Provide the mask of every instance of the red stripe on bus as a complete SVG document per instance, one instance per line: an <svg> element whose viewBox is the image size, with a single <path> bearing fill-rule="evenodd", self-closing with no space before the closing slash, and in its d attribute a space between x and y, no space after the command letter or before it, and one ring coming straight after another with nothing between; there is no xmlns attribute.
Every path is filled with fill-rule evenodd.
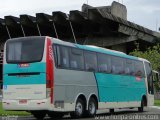
<svg viewBox="0 0 160 120"><path fill-rule="evenodd" d="M46 85L48 89L49 87L51 90L50 96L51 98L51 105L53 102L53 91L54 77L54 69L53 62L54 64L53 53L52 44L50 38L47 38L47 46L46 50L47 48L46 61L46 75L47 79L46 77L47 80L46 83L47 81Z"/></svg>

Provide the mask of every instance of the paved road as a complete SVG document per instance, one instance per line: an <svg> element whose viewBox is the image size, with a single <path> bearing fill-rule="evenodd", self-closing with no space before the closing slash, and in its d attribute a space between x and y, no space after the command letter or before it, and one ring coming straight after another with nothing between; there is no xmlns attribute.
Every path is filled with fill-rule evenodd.
<svg viewBox="0 0 160 120"><path fill-rule="evenodd" d="M157 108L151 107L153 108L145 108L144 112L142 113L137 112L137 109L121 109L115 110L115 114L111 115L109 114L108 110L100 111L98 111L98 115L94 118L82 118L78 120L97 120L95 119L103 120L107 120L111 119L116 120L129 120L127 119L134 120L141 119L141 120L145 118L147 120L160 120L160 108L155 107ZM18 117L14 116L16 117L12 117L8 118L10 117L7 118L1 117L1 120L36 120L33 116L23 117ZM76 120L71 118L69 117L71 116L67 115L62 119L60 120ZM43 120L53 120L47 117Z"/></svg>

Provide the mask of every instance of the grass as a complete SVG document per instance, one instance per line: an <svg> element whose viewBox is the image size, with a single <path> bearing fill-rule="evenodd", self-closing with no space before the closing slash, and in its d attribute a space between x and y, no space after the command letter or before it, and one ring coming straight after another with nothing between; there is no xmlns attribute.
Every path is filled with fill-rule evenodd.
<svg viewBox="0 0 160 120"><path fill-rule="evenodd" d="M25 116L32 115L30 113L23 111L5 111L2 107L2 103L0 101L0 116Z"/></svg>
<svg viewBox="0 0 160 120"><path fill-rule="evenodd" d="M160 100L155 100L154 105L156 106L160 106Z"/></svg>

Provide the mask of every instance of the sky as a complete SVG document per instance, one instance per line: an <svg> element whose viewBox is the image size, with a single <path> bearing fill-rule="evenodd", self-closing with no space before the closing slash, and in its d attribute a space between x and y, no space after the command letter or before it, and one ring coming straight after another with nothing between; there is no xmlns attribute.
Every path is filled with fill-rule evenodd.
<svg viewBox="0 0 160 120"><path fill-rule="evenodd" d="M53 11L61 11L67 13L69 13L70 10L81 10L81 6L88 1L88 4L92 6L107 6L112 4L113 0L0 0L0 18L4 18L4 16L10 15L17 16L17 17L21 14L26 14L30 15L35 16L35 13L39 13L44 12L42 13L52 14ZM152 30L157 31L160 26L160 0L114 0L116 1L124 4L127 8L127 14L128 18L126 18L130 21L143 26Z"/></svg>

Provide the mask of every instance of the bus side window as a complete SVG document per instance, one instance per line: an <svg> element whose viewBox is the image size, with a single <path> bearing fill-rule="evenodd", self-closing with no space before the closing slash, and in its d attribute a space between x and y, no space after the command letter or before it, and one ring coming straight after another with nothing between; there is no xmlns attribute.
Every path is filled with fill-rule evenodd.
<svg viewBox="0 0 160 120"><path fill-rule="evenodd" d="M119 57L113 56L112 57L112 73L115 74L124 74L124 59Z"/></svg>
<svg viewBox="0 0 160 120"><path fill-rule="evenodd" d="M82 50L74 48L71 48L70 53L70 68L73 69L78 69L83 70L84 69L84 65L83 52Z"/></svg>
<svg viewBox="0 0 160 120"><path fill-rule="evenodd" d="M57 48L60 48L58 46L54 45L52 45L53 52L54 58L55 66L57 66L58 60L58 59L57 56L58 58L57 52Z"/></svg>
<svg viewBox="0 0 160 120"><path fill-rule="evenodd" d="M103 54L98 54L100 53L97 54L98 60L98 70L99 72L103 72L110 73L111 71L111 56Z"/></svg>
<svg viewBox="0 0 160 120"><path fill-rule="evenodd" d="M87 51L84 51L84 55L85 65L85 69L88 71L96 71L97 69L97 58L96 53Z"/></svg>
<svg viewBox="0 0 160 120"><path fill-rule="evenodd" d="M59 45L60 51L60 56L57 58L59 58L58 63L58 67L65 68L69 68L69 48L68 47L60 46ZM58 50L57 51L58 53Z"/></svg>
<svg viewBox="0 0 160 120"><path fill-rule="evenodd" d="M153 94L154 94L153 80L152 77L152 71L150 63L145 62L146 78L147 76L148 86L148 93Z"/></svg>
<svg viewBox="0 0 160 120"><path fill-rule="evenodd" d="M134 75L134 62L132 60L126 59L125 64L125 74L128 75Z"/></svg>
<svg viewBox="0 0 160 120"><path fill-rule="evenodd" d="M135 76L144 77L144 69L143 62L137 61L135 61L134 65L135 63Z"/></svg>

